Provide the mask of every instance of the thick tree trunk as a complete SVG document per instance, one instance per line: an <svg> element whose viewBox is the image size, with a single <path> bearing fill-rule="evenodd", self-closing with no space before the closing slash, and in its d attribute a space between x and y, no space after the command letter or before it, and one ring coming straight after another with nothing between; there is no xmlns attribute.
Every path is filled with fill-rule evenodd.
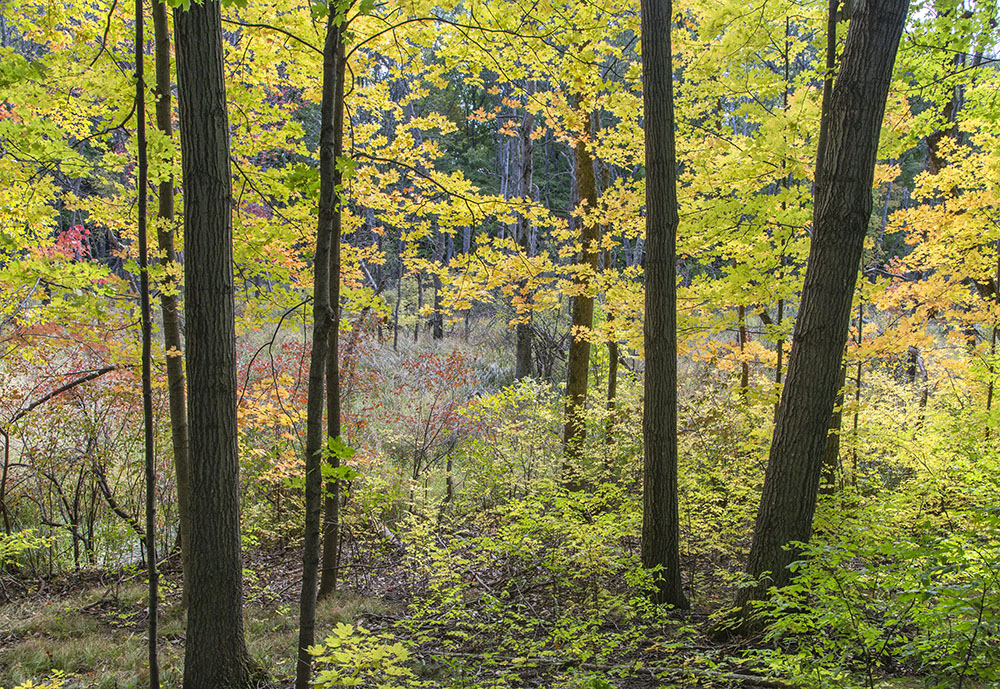
<svg viewBox="0 0 1000 689"><path fill-rule="evenodd" d="M829 135L817 156L813 235L799 312L795 326L787 380L782 394L747 571L758 584L740 590L735 604L742 617L740 631L751 631L758 623L748 620L748 602L765 597L770 586L784 586L790 578L788 566L799 554L786 546L793 541L806 542L810 538L824 450L839 379L840 362L847 339L852 299L872 204L872 185L879 135L895 56L908 8L907 0L868 0L860 4L850 25L840 70L830 100Z"/></svg>
<svg viewBox="0 0 1000 689"><path fill-rule="evenodd" d="M186 607L188 600L188 545L191 535L191 522L189 512L190 485L189 481L188 432L180 323L176 282L168 277L161 286L160 295L166 363L170 420L175 472L183 576L182 593L182 606ZM170 46L166 3L154 0L153 7L156 70L156 121L158 130L167 137L172 137L170 70ZM174 182L172 176L158 184L158 223L157 228L158 248L166 264L177 262L174 240Z"/></svg>
<svg viewBox="0 0 1000 689"><path fill-rule="evenodd" d="M581 259L578 264L581 270L575 281L578 292L573 299L570 344L567 367L566 405L563 447L565 456L563 483L573 491L582 488L583 484L579 475L584 441L586 436L585 409L588 385L589 364L591 345L588 334L593 324L594 297L591 291L591 283L598 271L599 243L599 225L589 216L597 206L597 193L593 159L582 139L574 146L574 165L577 194L580 204L586 204L586 215L580 219Z"/></svg>
<svg viewBox="0 0 1000 689"><path fill-rule="evenodd" d="M224 76L220 5L215 0L205 0L186 11L174 10L184 192L188 405L191 463L191 521L199 526L191 532L189 560L189 600L183 687L187 689L241 689L250 685L253 668L244 640L236 411L237 399L231 209L232 204L227 107Z"/></svg>
<svg viewBox="0 0 1000 689"><path fill-rule="evenodd" d="M342 211L340 199L335 198L333 227L330 242L329 292L332 322L329 334L326 370L327 433L329 438L339 438L341 434L341 408L339 354L341 242ZM339 480L331 479L326 482L324 503L323 544L319 596L324 596L335 591L339 570L340 517L339 510ZM345 61L343 42L338 40L336 64L336 78L334 112L335 159L343 154L344 99ZM331 468L337 469L340 465L340 457L332 453L327 460ZM342 183L342 175L336 168L333 173L333 185L336 190Z"/></svg>
<svg viewBox="0 0 1000 689"><path fill-rule="evenodd" d="M655 600L682 608L688 605L682 587L679 556L679 516L678 512L677 437L676 235L679 221L677 208L671 39L672 0L641 0L641 17L646 171L646 227L644 344L646 357L643 427L644 452L643 518L641 556L643 566L650 569L659 567Z"/></svg>
<svg viewBox="0 0 1000 689"><path fill-rule="evenodd" d="M838 476L841 472L840 459L840 444L842 425L842 409L844 402L844 389L846 382L847 365L846 360L841 363L837 395L834 402L834 409L831 419L825 446L821 474L821 479L819 491L824 494L832 494L836 489Z"/></svg>
<svg viewBox="0 0 1000 689"><path fill-rule="evenodd" d="M320 560L320 516L322 483L321 458L326 438L323 420L325 398L324 385L327 368L330 331L333 318L331 304L331 249L337 221L336 160L336 96L338 92L338 58L340 51L342 28L335 21L335 12L328 14L324 49L319 156L320 182L314 285L313 331L307 399L307 423L305 455L305 523L302 584L300 600L300 626L295 688L309 689L313 659L306 649L314 643L318 569Z"/></svg>

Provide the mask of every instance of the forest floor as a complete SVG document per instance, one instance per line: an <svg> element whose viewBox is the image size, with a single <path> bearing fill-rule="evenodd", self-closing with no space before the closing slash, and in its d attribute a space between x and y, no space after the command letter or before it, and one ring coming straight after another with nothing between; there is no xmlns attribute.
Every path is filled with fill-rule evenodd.
<svg viewBox="0 0 1000 689"><path fill-rule="evenodd" d="M402 567L387 560L377 563L348 562L348 591L321 601L316 628L322 637L339 624L349 624L408 643L418 678L431 687L459 687L466 689L513 687L577 687L581 689L636 689L640 687L732 687L771 689L797 686L762 675L745 661L747 645L714 643L707 638L708 614L697 610L677 614L678 627L639 646L641 652L617 657L613 666L559 655L558 650L538 658L491 656L488 662L480 662L492 645L488 635L470 635L466 646L442 643L405 622L417 587ZM64 678L66 688L119 689L148 686L146 586L144 572L134 569L115 572L90 571L30 579L0 578L0 687L11 688L29 680L37 682L53 676ZM245 567L245 629L250 655L266 669L272 683L260 689L291 688L297 639L301 553L292 549L253 552ZM184 649L184 613L180 603L179 574L176 557L164 563L161 584L163 599L159 620L161 687L181 687ZM903 689L927 685L913 677L897 677L876 686Z"/></svg>

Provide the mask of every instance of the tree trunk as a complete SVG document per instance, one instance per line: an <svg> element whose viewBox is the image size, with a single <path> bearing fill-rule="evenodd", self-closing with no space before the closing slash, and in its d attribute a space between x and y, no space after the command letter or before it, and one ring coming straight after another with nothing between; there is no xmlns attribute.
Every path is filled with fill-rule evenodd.
<svg viewBox="0 0 1000 689"><path fill-rule="evenodd" d="M846 360L841 363L838 390L834 403L834 408L826 441L823 458L819 491L824 494L832 494L836 488L838 475L840 471L840 443L842 424L842 409L844 402L844 389L846 382L847 365Z"/></svg>
<svg viewBox="0 0 1000 689"><path fill-rule="evenodd" d="M319 156L320 184L314 283L313 331L307 398L307 425L305 455L305 523L302 586L300 600L300 624L295 689L309 689L313 659L307 649L314 643L318 569L320 556L321 458L326 438L323 425L324 398L324 381L327 370L330 331L332 322L331 285L332 240L336 231L338 196L336 188L336 97L338 93L338 57L340 53L342 30L332 11L328 14L324 49Z"/></svg>
<svg viewBox="0 0 1000 689"><path fill-rule="evenodd" d="M776 364L774 382L776 392L780 396L782 392L783 360L785 340L779 335L776 344ZM784 318L784 299L778 299L775 323L779 330L779 334ZM784 267L785 257L783 253L779 257L779 271L778 278L779 282L784 281ZM778 401L774 403L774 420L777 424L780 405L780 397Z"/></svg>
<svg viewBox="0 0 1000 689"><path fill-rule="evenodd" d="M135 63L136 85L135 102L136 114L137 176L137 213L138 255L142 341L141 364L145 484L145 538L147 554L148 597L147 604L147 651L150 689L160 689L157 643L157 626L159 596L155 533L156 466L152 390L152 331L147 237L148 163L146 134L144 34L143 0L135 0ZM73 523L74 565L79 569L78 525L79 521L79 497L82 487L83 473L81 469L74 498Z"/></svg>
<svg viewBox="0 0 1000 689"><path fill-rule="evenodd" d="M161 286L160 295L166 363L171 434L174 460L183 577L182 590L182 606L186 608L188 600L188 545L191 535L191 522L189 512L190 485L189 481L188 428L186 411L185 384L177 291L180 287L168 276ZM167 8L164 2L153 0L153 19L155 40L156 82L156 121L158 130L167 137L172 137L170 70L170 47L167 18ZM159 250L166 264L177 263L174 241L174 182L172 176L158 184L157 236Z"/></svg>
<svg viewBox="0 0 1000 689"><path fill-rule="evenodd" d="M872 205L872 185L879 135L895 56L908 8L907 0L870 0L860 4L850 25L839 74L830 98L829 135L818 153L816 172L813 235L785 386L781 398L747 570L757 584L740 590L736 602L739 631L750 632L760 623L749 619L749 601L764 598L770 586L784 586L789 580L788 565L800 555L795 549L785 549L791 541L807 542L810 538L825 444L837 389L842 352L847 340L853 292Z"/></svg>
<svg viewBox="0 0 1000 689"><path fill-rule="evenodd" d="M572 490L580 490L583 486L580 475L583 444L586 435L585 412L591 344L588 336L593 324L594 298L590 291L592 279L597 275L599 251L599 226L590 216L597 205L597 194L594 161L583 140L578 140L574 148L574 164L577 195L581 205L586 204L586 214L580 220L581 258L575 284L578 292L573 299L570 341L567 367L568 371L563 448L565 456L563 471L563 483Z"/></svg>
<svg viewBox="0 0 1000 689"><path fill-rule="evenodd" d="M232 204L227 107L224 76L220 5L215 0L206 0L201 4L192 4L189 10L174 9L184 198L188 403L191 457L198 458L191 466L190 520L199 527L192 529L189 558L189 597L183 689L241 689L250 685L253 666L244 641L236 411L237 401L231 211Z"/></svg>
<svg viewBox="0 0 1000 689"><path fill-rule="evenodd" d="M646 225L644 346L646 355L643 426L644 452L643 516L641 557L644 568L659 568L655 601L681 608L688 606L682 587L679 554L679 531L677 461L676 235L679 221L677 208L671 37L672 0L641 0L641 21L646 171Z"/></svg>
<svg viewBox="0 0 1000 689"><path fill-rule="evenodd" d="M432 277L432 291L433 311L430 322L432 337L435 340L444 340L444 324L441 297L442 282L439 274L435 272ZM433 239L433 260L437 265L441 265L443 261L445 252L445 244L443 232L438 231Z"/></svg>
<svg viewBox="0 0 1000 689"><path fill-rule="evenodd" d="M533 175L533 147L531 136L534 126L534 118L532 113L526 110L519 131L519 152L518 195L523 199L530 199ZM531 309L525 314L519 314L519 318L527 318L527 322L519 322L516 326L516 344L515 377L517 381L531 375L531 354L532 348ZM526 257L531 257L531 227L526 213L521 213L518 218L517 231L517 240ZM519 291L522 298L526 298L526 280L519 283ZM533 82L529 82L527 89L529 95L534 93Z"/></svg>
<svg viewBox="0 0 1000 689"><path fill-rule="evenodd" d="M329 292L332 321L329 333L326 372L327 433L329 438L339 438L341 434L341 410L339 352L340 296L342 206L339 197L334 200L334 216L330 244ZM323 543L319 597L335 592L338 574L340 533L339 494L340 481L336 478L327 480L324 503ZM336 59L336 79L334 103L334 127L335 147L334 160L343 154L343 145L345 60L343 42L338 39ZM340 467L340 455L330 454L327 460L332 469ZM335 189L342 185L342 176L339 170L333 169L333 184Z"/></svg>
<svg viewBox="0 0 1000 689"><path fill-rule="evenodd" d="M413 340L415 344L418 342L419 338L421 311L423 306L423 286L421 273L417 272L415 276L417 291L417 298L416 317L413 335Z"/></svg>
<svg viewBox="0 0 1000 689"><path fill-rule="evenodd" d="M746 404L749 387L749 366L745 358L745 352L747 339L746 308L743 304L738 307L738 343L741 359L740 380L739 387L741 400Z"/></svg>
<svg viewBox="0 0 1000 689"><path fill-rule="evenodd" d="M618 381L619 357L619 345L612 330L610 337L607 343L607 347L609 360L607 392L606 399L608 416L605 431L605 438L606 444L614 444L614 429L616 421L616 404ZM614 313L608 303L608 320L611 324L614 319Z"/></svg>
<svg viewBox="0 0 1000 689"><path fill-rule="evenodd" d="M398 257L399 265L396 295L396 300L393 309L393 352L398 351L399 329L399 316L401 305L402 289L402 285L404 277L404 264L403 260L404 246L400 239Z"/></svg>

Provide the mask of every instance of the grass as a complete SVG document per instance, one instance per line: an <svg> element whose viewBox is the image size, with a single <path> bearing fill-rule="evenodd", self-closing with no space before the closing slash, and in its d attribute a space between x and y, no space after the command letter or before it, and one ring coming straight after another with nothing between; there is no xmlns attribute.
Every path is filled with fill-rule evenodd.
<svg viewBox="0 0 1000 689"><path fill-rule="evenodd" d="M143 584L137 581L113 590L101 587L88 589L59 600L31 599L0 606L0 688L10 689L28 681L43 682L54 671L66 673L66 689L129 689L148 686L148 674ZM249 605L245 612L245 628L250 655L279 683L293 676L298 633L298 607L278 603L271 606ZM173 596L162 608L159 617L159 657L162 687L180 687L182 680L185 614ZM321 601L317 611L318 638L337 623L349 621L364 612L385 612L382 602L355 597L344 597Z"/></svg>

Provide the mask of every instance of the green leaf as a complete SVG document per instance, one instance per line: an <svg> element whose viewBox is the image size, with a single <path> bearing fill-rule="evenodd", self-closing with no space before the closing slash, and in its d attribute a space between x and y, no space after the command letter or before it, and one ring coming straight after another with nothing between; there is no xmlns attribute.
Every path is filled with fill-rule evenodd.
<svg viewBox="0 0 1000 689"><path fill-rule="evenodd" d="M345 443L340 436L333 438L328 438L326 445L322 452L323 458L336 457L344 461L349 460L355 455L356 451Z"/></svg>

